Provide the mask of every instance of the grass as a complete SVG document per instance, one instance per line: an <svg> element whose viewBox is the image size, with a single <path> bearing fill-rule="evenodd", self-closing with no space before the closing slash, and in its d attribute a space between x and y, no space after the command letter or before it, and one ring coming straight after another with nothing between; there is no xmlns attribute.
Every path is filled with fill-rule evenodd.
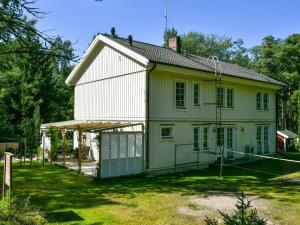
<svg viewBox="0 0 300 225"><path fill-rule="evenodd" d="M223 180L218 179L218 169L213 168L205 171L190 172L185 174L154 177L150 178L140 177L123 178L97 181L89 177L79 175L72 171L58 167L47 165L43 168L36 165L33 169L20 167L16 164L13 173L14 179L13 186L16 197L24 198L30 196L32 203L46 213L49 224L86 224L90 225L113 224L131 224L156 225L160 224L185 225L204 224L203 218L185 215L178 213L177 208L185 206L197 211L197 206L192 205L189 200L193 196L207 196L214 192L233 192L238 193L242 191L269 199L271 203L267 213L269 218L281 224L293 225L300 224L300 185L295 183L283 182L287 179L300 179L300 165L269 160L265 160L245 167L250 170L234 168L225 168ZM300 153L291 153L290 157L300 159ZM256 169L274 173L274 175L260 173L255 171Z"/></svg>

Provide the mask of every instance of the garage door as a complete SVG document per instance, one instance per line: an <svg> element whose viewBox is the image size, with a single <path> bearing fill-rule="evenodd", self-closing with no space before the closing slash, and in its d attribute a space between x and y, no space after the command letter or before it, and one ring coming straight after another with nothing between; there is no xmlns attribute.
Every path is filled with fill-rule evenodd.
<svg viewBox="0 0 300 225"><path fill-rule="evenodd" d="M137 174L141 173L143 170L143 137L142 133L129 133L123 132L121 133L103 133L102 135L101 172L101 177L112 177L128 175Z"/></svg>

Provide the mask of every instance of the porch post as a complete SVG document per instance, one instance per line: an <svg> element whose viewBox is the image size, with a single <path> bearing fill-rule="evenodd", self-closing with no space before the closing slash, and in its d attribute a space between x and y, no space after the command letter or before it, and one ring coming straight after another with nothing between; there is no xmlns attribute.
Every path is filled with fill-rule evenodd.
<svg viewBox="0 0 300 225"><path fill-rule="evenodd" d="M78 155L77 153L78 157L77 155L78 159L78 173L81 173L81 165L82 149L82 130L78 130Z"/></svg>
<svg viewBox="0 0 300 225"><path fill-rule="evenodd" d="M101 176L101 170L102 162L101 164L102 156L101 158L102 150L102 131L100 131L98 135L98 156L99 160L98 165L98 172L97 170L98 174L97 175L99 179Z"/></svg>
<svg viewBox="0 0 300 225"><path fill-rule="evenodd" d="M66 134L66 130L62 130L63 147L63 165L65 168L66 164L66 158L67 144Z"/></svg>
<svg viewBox="0 0 300 225"><path fill-rule="evenodd" d="M45 158L45 134L43 131L42 135L43 147L42 157L43 163L42 164L44 168Z"/></svg>

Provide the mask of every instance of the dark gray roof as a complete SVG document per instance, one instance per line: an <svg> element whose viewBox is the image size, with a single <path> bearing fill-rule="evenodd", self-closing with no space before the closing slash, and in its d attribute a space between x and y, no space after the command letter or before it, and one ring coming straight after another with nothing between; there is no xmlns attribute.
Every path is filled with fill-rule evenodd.
<svg viewBox="0 0 300 225"><path fill-rule="evenodd" d="M137 41L133 41L132 45L130 45L127 39L113 37L108 35L105 36L128 48L145 57L150 61L153 62L181 67L197 70L211 72L215 73L214 67L210 59L202 57L189 54L182 53L178 53L168 48L163 47L151 44L141 42ZM280 85L284 85L284 84L276 80L270 78L251 70L242 67L238 65L222 62L220 62L221 66L221 70L222 74L247 79L270 83Z"/></svg>

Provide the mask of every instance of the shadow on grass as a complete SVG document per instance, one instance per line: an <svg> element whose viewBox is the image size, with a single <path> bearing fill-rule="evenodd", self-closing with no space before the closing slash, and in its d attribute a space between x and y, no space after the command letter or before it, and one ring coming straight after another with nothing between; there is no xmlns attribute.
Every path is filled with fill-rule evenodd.
<svg viewBox="0 0 300 225"><path fill-rule="evenodd" d="M300 185L287 184L275 179L276 175L263 174L258 172L234 168L225 168L223 181L218 178L219 171L216 167L202 171L196 171L183 174L161 176L149 178L141 177L126 177L114 179L102 180L95 180L91 178L80 175L73 171L54 166L46 165L46 168L38 167L32 169L15 167L13 172L14 180L13 186L16 195L22 197L31 196L31 201L45 211L49 212L69 208L78 209L104 205L121 205L125 207L130 207L122 202L111 200L122 198L131 199L135 198L138 194L144 194L167 193L179 192L183 195L209 195L215 192L224 193L229 192L239 193L242 191L249 192L262 197L271 198L270 194L275 195L278 200L288 202L299 201ZM300 170L299 164L294 165L283 162L276 162L267 160L244 166L246 168L255 169L272 172L281 175L286 175Z"/></svg>
<svg viewBox="0 0 300 225"><path fill-rule="evenodd" d="M79 221L83 221L84 219L74 212L72 211L61 211L59 212L54 212L46 213L45 218L47 219L48 223L59 223L68 222Z"/></svg>

